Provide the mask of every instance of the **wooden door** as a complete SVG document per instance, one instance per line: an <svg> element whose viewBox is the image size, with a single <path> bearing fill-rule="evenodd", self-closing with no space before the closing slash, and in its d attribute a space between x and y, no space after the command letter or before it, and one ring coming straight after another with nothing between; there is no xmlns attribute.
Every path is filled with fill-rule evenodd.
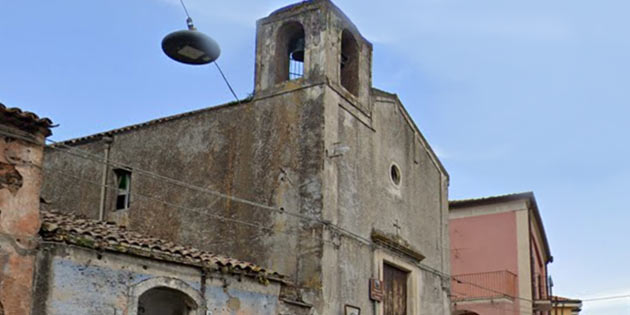
<svg viewBox="0 0 630 315"><path fill-rule="evenodd" d="M407 286L408 272L387 264L383 264L383 280L384 292L383 305L384 315L407 315Z"/></svg>

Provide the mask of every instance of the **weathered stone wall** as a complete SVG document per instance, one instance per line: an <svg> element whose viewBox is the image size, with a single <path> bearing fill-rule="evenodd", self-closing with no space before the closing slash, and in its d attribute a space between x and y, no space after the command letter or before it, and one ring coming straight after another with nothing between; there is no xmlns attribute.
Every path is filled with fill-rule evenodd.
<svg viewBox="0 0 630 315"><path fill-rule="evenodd" d="M427 257L422 263L430 268L422 269L420 295L420 314L449 314L448 294L439 274L426 270L431 268L448 275L447 196L447 176L394 95L373 91L373 113L370 117L362 113L360 109L335 93L330 93L326 101L326 144L329 154L325 167L324 218L366 239L370 239L371 231L376 230L401 237ZM368 279L379 276L373 271L379 269L374 260L374 248L348 237L341 236L337 246L325 246L324 278L325 296L330 297L327 314L342 312L343 305L348 304L359 306L365 314L374 314L374 304L369 300ZM392 181L390 170L393 164L401 170L401 181L398 186ZM340 154L331 154L337 150Z"/></svg>
<svg viewBox="0 0 630 315"><path fill-rule="evenodd" d="M280 283L261 284L256 279L226 274L204 273L198 268L162 262L115 253L100 253L93 250L56 244L48 244L38 253L37 274L37 283L34 301L33 315L100 314L136 314L139 295L152 287L163 286L181 291L193 299L198 307L194 314L206 314L205 309L215 315L242 314L256 314L277 315L279 308Z"/></svg>
<svg viewBox="0 0 630 315"><path fill-rule="evenodd" d="M128 224L129 228L151 235L252 262L294 277L298 283L319 273L319 265L303 261L317 261L319 241L313 242L312 234L319 227L297 220L294 216L220 197L203 189L253 201L287 211L317 217L321 212L321 183L320 174L323 168L323 94L321 85L255 100L244 104L226 106L112 135L110 159L130 166L132 171L131 206L129 210L113 211L116 191L115 177L111 167L108 171L108 184L105 219ZM46 183L43 194L53 208L87 215L95 219L98 212L102 173L102 162L74 156L55 148L48 148L45 163ZM89 151L103 157L105 145L98 139L75 145L78 150ZM170 181L164 177L177 179L185 184ZM155 176L140 170L160 174Z"/></svg>

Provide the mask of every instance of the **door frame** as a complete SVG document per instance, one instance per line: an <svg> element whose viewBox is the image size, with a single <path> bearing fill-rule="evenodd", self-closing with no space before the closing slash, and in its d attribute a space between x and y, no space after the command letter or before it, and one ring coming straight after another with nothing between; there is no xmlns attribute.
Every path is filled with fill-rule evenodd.
<svg viewBox="0 0 630 315"><path fill-rule="evenodd" d="M374 253L374 267L373 274L382 281L384 279L383 274L384 264L387 264L403 271L408 272L407 283L407 315L420 315L420 303L421 289L420 284L421 270L416 266L398 255L382 249L376 249ZM383 308L383 303L377 303L376 312L377 310L377 315L384 315Z"/></svg>

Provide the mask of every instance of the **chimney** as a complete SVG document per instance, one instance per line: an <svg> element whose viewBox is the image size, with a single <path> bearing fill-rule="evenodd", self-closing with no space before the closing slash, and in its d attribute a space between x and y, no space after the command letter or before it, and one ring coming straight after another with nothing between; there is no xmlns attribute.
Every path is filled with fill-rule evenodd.
<svg viewBox="0 0 630 315"><path fill-rule="evenodd" d="M16 108L8 108L0 103L0 315L29 315L31 311L36 249L38 244L38 233L40 226L40 191L42 179L41 169L45 142L45 138L51 134L50 128L52 124L50 120Z"/></svg>

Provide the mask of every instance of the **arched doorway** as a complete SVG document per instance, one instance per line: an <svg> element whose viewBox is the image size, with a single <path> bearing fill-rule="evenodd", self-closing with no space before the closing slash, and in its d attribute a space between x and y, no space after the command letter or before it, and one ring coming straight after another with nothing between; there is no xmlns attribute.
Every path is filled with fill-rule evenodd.
<svg viewBox="0 0 630 315"><path fill-rule="evenodd" d="M127 315L206 315L206 302L201 293L182 280L166 277L156 277L144 280L131 286L130 291L130 299L127 308Z"/></svg>
<svg viewBox="0 0 630 315"><path fill-rule="evenodd" d="M173 289L165 287L156 287L145 292L139 297L137 315L195 315L198 308L197 304L193 299L183 292Z"/></svg>

